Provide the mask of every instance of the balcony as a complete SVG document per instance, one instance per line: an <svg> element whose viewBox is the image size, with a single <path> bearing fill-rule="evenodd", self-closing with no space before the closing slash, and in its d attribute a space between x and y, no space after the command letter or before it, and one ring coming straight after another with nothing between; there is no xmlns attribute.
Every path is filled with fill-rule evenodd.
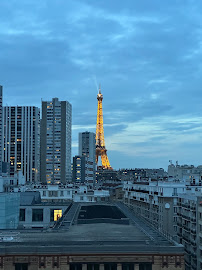
<svg viewBox="0 0 202 270"><path fill-rule="evenodd" d="M181 215L184 219L189 220L190 220L190 217L186 215L183 214Z"/></svg>
<svg viewBox="0 0 202 270"><path fill-rule="evenodd" d="M181 226L183 227L185 231L190 232L191 228L190 230L190 227L184 224L184 225Z"/></svg>
<svg viewBox="0 0 202 270"><path fill-rule="evenodd" d="M189 236L185 235L184 233L182 236L184 241L188 243L190 243L190 240Z"/></svg>
<svg viewBox="0 0 202 270"><path fill-rule="evenodd" d="M191 232L191 233L195 235L196 233L196 229L193 229L192 227Z"/></svg>
<svg viewBox="0 0 202 270"><path fill-rule="evenodd" d="M186 253L190 255L191 253L192 252L185 247L184 249Z"/></svg>
<svg viewBox="0 0 202 270"><path fill-rule="evenodd" d="M190 241L192 246L196 247L196 242L193 240Z"/></svg>
<svg viewBox="0 0 202 270"><path fill-rule="evenodd" d="M197 218L193 217L189 219L194 223L196 223L196 219Z"/></svg>

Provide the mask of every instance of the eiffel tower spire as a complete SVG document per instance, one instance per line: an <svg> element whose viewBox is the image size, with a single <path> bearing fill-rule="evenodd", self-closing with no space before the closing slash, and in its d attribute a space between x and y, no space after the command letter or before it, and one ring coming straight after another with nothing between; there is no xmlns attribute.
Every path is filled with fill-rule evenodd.
<svg viewBox="0 0 202 270"><path fill-rule="evenodd" d="M112 168L110 165L109 160L107 155L107 151L105 147L104 133L103 120L103 113L102 104L103 96L101 92L101 88L99 85L99 92L97 96L98 104L97 112L97 116L96 135L96 162L98 165L98 160L99 156L101 156L102 168L112 170Z"/></svg>

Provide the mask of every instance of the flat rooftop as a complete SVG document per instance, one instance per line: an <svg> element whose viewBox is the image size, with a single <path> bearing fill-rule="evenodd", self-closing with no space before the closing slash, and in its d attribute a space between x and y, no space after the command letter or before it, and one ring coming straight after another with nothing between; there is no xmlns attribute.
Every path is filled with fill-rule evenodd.
<svg viewBox="0 0 202 270"><path fill-rule="evenodd" d="M183 254L183 247L167 240L156 231L133 214L127 207L122 204L99 205L92 203L87 204L74 203L67 214L61 220L57 229L52 229L41 231L16 230L14 239L10 241L5 241L0 243L0 255L13 254L66 254L105 254L103 253L111 254L115 253L122 254L148 254L168 254L179 255ZM77 224L78 218L83 209L87 209L85 213L89 213L89 217L99 216L99 218L103 216L106 217L112 210L116 218L123 218L127 217L131 222L128 224L120 224L104 223ZM104 210L103 215L96 213L100 209ZM1 231L2 235L8 233L8 231Z"/></svg>
<svg viewBox="0 0 202 270"><path fill-rule="evenodd" d="M120 211L116 206L112 205L98 205L94 204L96 205L85 205L80 207L80 209L78 219L87 219L104 218L117 219L126 218L126 217L123 212Z"/></svg>

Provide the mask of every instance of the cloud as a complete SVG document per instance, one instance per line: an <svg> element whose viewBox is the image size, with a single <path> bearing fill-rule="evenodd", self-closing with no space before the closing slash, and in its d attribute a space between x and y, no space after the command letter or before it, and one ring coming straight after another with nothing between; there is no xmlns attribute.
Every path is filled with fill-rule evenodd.
<svg viewBox="0 0 202 270"><path fill-rule="evenodd" d="M201 19L202 3L194 1L177 2L156 0L128 1L97 1L61 0L57 1L49 0L38 2L33 0L11 1L1 1L0 6L1 23L0 28L1 39L0 44L0 82L4 87L4 104L13 105L35 105L40 107L41 99L49 100L56 96L61 100L67 100L72 103L73 113L73 147L76 153L78 132L88 130L95 131L97 107L97 88L95 84L94 77L101 83L103 95L104 126L107 146L112 153L119 151L128 161L128 166L132 166L133 162L140 164L145 161L145 166L157 164L157 159L160 168L161 158L167 160L167 156L183 156L183 151L196 161L201 159L196 157L196 145L200 143L200 124L202 95L201 90L202 80L201 76L202 68L202 24ZM124 162L123 158L119 160L113 153L114 166L121 167L120 162ZM156 163L151 159L156 156Z"/></svg>
<svg viewBox="0 0 202 270"><path fill-rule="evenodd" d="M142 120L136 122L128 123L126 127L121 131L113 135L106 138L106 142L108 146L108 151L117 151L134 157L143 156L152 158L159 157L167 157L172 156L175 152L179 152L179 159L182 154L184 155L183 150L187 148L187 146L190 147L200 144L202 137L202 117L193 117L189 115L183 115L180 117L156 117L146 118Z"/></svg>

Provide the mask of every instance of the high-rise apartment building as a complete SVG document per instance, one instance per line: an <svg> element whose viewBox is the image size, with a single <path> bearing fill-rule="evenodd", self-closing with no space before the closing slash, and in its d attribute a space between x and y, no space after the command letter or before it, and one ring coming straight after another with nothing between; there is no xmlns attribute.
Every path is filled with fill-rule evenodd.
<svg viewBox="0 0 202 270"><path fill-rule="evenodd" d="M2 171L2 131L3 125L2 110L3 110L2 105L3 88L3 87L0 85L0 175Z"/></svg>
<svg viewBox="0 0 202 270"><path fill-rule="evenodd" d="M95 137L95 133L86 131L86 132L79 133L79 156L84 156L86 157L85 180L87 182L93 184L95 180L96 164L96 147L95 142L96 144Z"/></svg>
<svg viewBox="0 0 202 270"><path fill-rule="evenodd" d="M42 104L41 134L41 183L61 183L65 184L66 182L71 181L71 136L72 108L71 104L67 101L59 101L58 98L53 98L52 101L43 101Z"/></svg>
<svg viewBox="0 0 202 270"><path fill-rule="evenodd" d="M87 164L86 165L87 161L87 158L84 156L77 156L73 157L73 165L72 178L73 182L78 183L84 183L85 181L85 176Z"/></svg>
<svg viewBox="0 0 202 270"><path fill-rule="evenodd" d="M4 162L10 163L10 174L13 175L17 171L21 171L25 177L26 181L34 181L34 182L39 180L39 160L40 154L39 150L40 134L40 109L36 107L32 106L7 106L3 108L3 121L4 125L3 130L3 156L2 158Z"/></svg>
<svg viewBox="0 0 202 270"><path fill-rule="evenodd" d="M86 131L86 132L79 133L79 155L82 156L87 156L93 160L95 160L95 155L96 151L95 144L95 133Z"/></svg>

